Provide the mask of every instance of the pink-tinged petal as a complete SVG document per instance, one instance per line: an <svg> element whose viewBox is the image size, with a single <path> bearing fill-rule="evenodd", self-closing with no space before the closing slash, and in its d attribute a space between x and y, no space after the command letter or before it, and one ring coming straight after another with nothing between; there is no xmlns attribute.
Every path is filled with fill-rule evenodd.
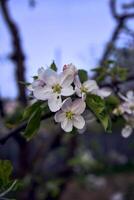
<svg viewBox="0 0 134 200"><path fill-rule="evenodd" d="M64 88L65 87L69 87L72 83L74 79L74 76L72 74L64 73L65 72L61 73L59 77L59 81L60 85Z"/></svg>
<svg viewBox="0 0 134 200"><path fill-rule="evenodd" d="M83 117L80 115L75 115L73 119L73 123L74 127L76 127L78 129L83 129L85 125L85 121Z"/></svg>
<svg viewBox="0 0 134 200"><path fill-rule="evenodd" d="M52 92L51 89L52 88L44 87L37 87L33 92L34 97L38 99L39 100L46 100L51 97Z"/></svg>
<svg viewBox="0 0 134 200"><path fill-rule="evenodd" d="M82 94L80 88L76 87L75 90L75 91L78 97L82 97Z"/></svg>
<svg viewBox="0 0 134 200"><path fill-rule="evenodd" d="M72 104L72 101L70 97L68 98L63 101L62 108L61 108L64 112L69 111Z"/></svg>
<svg viewBox="0 0 134 200"><path fill-rule="evenodd" d="M74 114L79 115L83 113L86 107L86 106L85 102L81 99L77 99L72 103L71 110Z"/></svg>
<svg viewBox="0 0 134 200"><path fill-rule="evenodd" d="M66 118L65 120L61 122L61 128L66 132L71 132L73 128L73 125L71 120L69 120Z"/></svg>
<svg viewBox="0 0 134 200"><path fill-rule="evenodd" d="M72 86L68 86L70 87L63 87L61 91L61 95L64 96L69 96L73 95L75 91L74 90Z"/></svg>
<svg viewBox="0 0 134 200"><path fill-rule="evenodd" d="M56 112L56 111L60 110L60 109L62 105L62 100L60 96L58 97L54 95L52 96L50 96L52 97L48 99L48 105L50 109L52 112Z"/></svg>
<svg viewBox="0 0 134 200"><path fill-rule="evenodd" d="M130 125L126 125L122 130L122 132L121 133L124 138L125 138L129 137L132 133L133 131L132 127Z"/></svg>
<svg viewBox="0 0 134 200"><path fill-rule="evenodd" d="M33 81L32 85L33 89L34 89L41 86L42 88L45 84L46 83L42 80L38 80L40 79Z"/></svg>
<svg viewBox="0 0 134 200"><path fill-rule="evenodd" d="M98 89L98 86L95 80L88 80L84 82L83 85L86 89L87 87L88 92L92 92L94 90Z"/></svg>
<svg viewBox="0 0 134 200"><path fill-rule="evenodd" d="M59 111L55 114L54 118L56 122L61 122L65 120L66 116L66 114L64 112L60 111Z"/></svg>
<svg viewBox="0 0 134 200"><path fill-rule="evenodd" d="M74 74L75 75L76 74L78 70L77 70L76 66L71 63L63 66L63 71L67 73Z"/></svg>

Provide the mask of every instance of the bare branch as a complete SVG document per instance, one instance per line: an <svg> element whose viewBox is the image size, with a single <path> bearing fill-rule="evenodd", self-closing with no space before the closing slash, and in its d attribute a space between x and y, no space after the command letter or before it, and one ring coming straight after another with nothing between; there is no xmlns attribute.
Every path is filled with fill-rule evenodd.
<svg viewBox="0 0 134 200"><path fill-rule="evenodd" d="M111 52L114 48L116 42L121 32L124 28L125 26L126 28L126 21L129 19L134 18L134 13L130 13L120 14L117 13L116 4L116 0L110 0L110 5L112 16L116 19L117 23L117 24L113 32L112 36L110 40L106 46L104 52L100 61L100 66L103 66L104 63L108 58Z"/></svg>

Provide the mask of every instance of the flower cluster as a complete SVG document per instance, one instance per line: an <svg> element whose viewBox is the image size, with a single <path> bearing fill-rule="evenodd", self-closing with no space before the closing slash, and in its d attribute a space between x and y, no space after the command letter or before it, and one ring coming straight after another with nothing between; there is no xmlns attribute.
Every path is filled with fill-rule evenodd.
<svg viewBox="0 0 134 200"><path fill-rule="evenodd" d="M126 96L121 95L123 94L119 94L120 98L124 101L117 107L119 108L114 109L113 113L116 115L122 115L126 122L126 124L124 128L122 130L122 135L123 137L127 137L130 136L133 131L134 127L134 92L132 91L128 91L126 95Z"/></svg>
<svg viewBox="0 0 134 200"><path fill-rule="evenodd" d="M102 98L104 98L110 95L111 93L112 92L107 89L100 89L95 80L86 80L85 82L81 82L79 77L77 68L72 64L67 64L69 65L64 65L63 70L62 72L58 74L58 73L50 68L47 69L41 68L38 69L38 74L36 78L28 87L29 90L32 91L33 95L35 99L40 100L47 101L50 111L55 113L55 118L54 116L55 121L61 123L61 126L64 131L68 132L72 131L73 127L76 127L77 129L81 129L85 126L85 121L82 115L81 115L84 111L86 107L85 98L86 100L86 95L89 93L97 95L101 97ZM72 101L71 96L72 98L76 97L74 101Z"/></svg>

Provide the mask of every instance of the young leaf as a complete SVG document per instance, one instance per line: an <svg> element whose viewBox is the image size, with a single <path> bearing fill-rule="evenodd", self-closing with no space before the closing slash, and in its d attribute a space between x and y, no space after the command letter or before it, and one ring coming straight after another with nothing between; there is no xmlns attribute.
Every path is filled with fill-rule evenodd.
<svg viewBox="0 0 134 200"><path fill-rule="evenodd" d="M23 120L27 120L32 114L35 110L41 106L42 102L41 101L37 101L31 105L27 107L26 108L24 111L23 116Z"/></svg>
<svg viewBox="0 0 134 200"><path fill-rule="evenodd" d="M40 126L41 117L42 111L41 107L38 107L32 114L30 118L29 119L26 129L24 133L24 137L28 140L30 140L37 132Z"/></svg>
<svg viewBox="0 0 134 200"><path fill-rule="evenodd" d="M50 67L52 70L57 71L57 67L54 61L53 61Z"/></svg>
<svg viewBox="0 0 134 200"><path fill-rule="evenodd" d="M111 129L111 123L110 118L106 110L105 101L100 97L96 95L92 94L88 94L86 99L86 103L89 109L94 113L101 123L106 131L110 131Z"/></svg>
<svg viewBox="0 0 134 200"><path fill-rule="evenodd" d="M12 173L13 168L12 167L11 162L7 160L0 160L0 189L2 189L6 187L10 184L11 180L9 179L12 177L10 177Z"/></svg>
<svg viewBox="0 0 134 200"><path fill-rule="evenodd" d="M88 80L88 74L86 70L84 70L80 69L79 71L78 69L78 73L80 80L82 83Z"/></svg>

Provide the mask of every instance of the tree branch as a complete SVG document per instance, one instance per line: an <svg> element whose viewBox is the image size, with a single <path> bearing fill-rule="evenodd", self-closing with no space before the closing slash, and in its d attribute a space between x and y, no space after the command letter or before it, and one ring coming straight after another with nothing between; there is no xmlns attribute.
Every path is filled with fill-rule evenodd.
<svg viewBox="0 0 134 200"><path fill-rule="evenodd" d="M21 41L19 32L18 28L14 22L11 16L10 15L8 5L8 0L0 0L1 9L3 17L6 23L11 35L12 40L13 52L11 56L11 60L15 63L16 67L16 75L18 90L19 94L18 98L22 104L26 105L27 101L26 94L25 86L19 83L21 82L19 81L26 82L25 77L25 63L24 65L25 56L22 49Z"/></svg>
<svg viewBox="0 0 134 200"><path fill-rule="evenodd" d="M1 138L0 139L0 143L1 145L5 144L8 139L12 137L14 138L19 134L17 133L21 134L19 133L24 130L26 128L27 124L27 122L24 122L16 128L10 131L4 136ZM44 116L43 115L41 120L44 120L50 118L52 115L52 113L49 113Z"/></svg>
<svg viewBox="0 0 134 200"><path fill-rule="evenodd" d="M100 61L100 66L103 66L104 62L109 58L109 56L114 48L116 42L121 32L124 28L125 26L126 28L126 21L129 19L134 18L134 13L129 13L121 14L121 15L117 13L116 6L116 0L110 0L110 6L112 15L115 19L117 22L117 24L113 32L112 36L110 40L106 46L104 50L104 52Z"/></svg>

